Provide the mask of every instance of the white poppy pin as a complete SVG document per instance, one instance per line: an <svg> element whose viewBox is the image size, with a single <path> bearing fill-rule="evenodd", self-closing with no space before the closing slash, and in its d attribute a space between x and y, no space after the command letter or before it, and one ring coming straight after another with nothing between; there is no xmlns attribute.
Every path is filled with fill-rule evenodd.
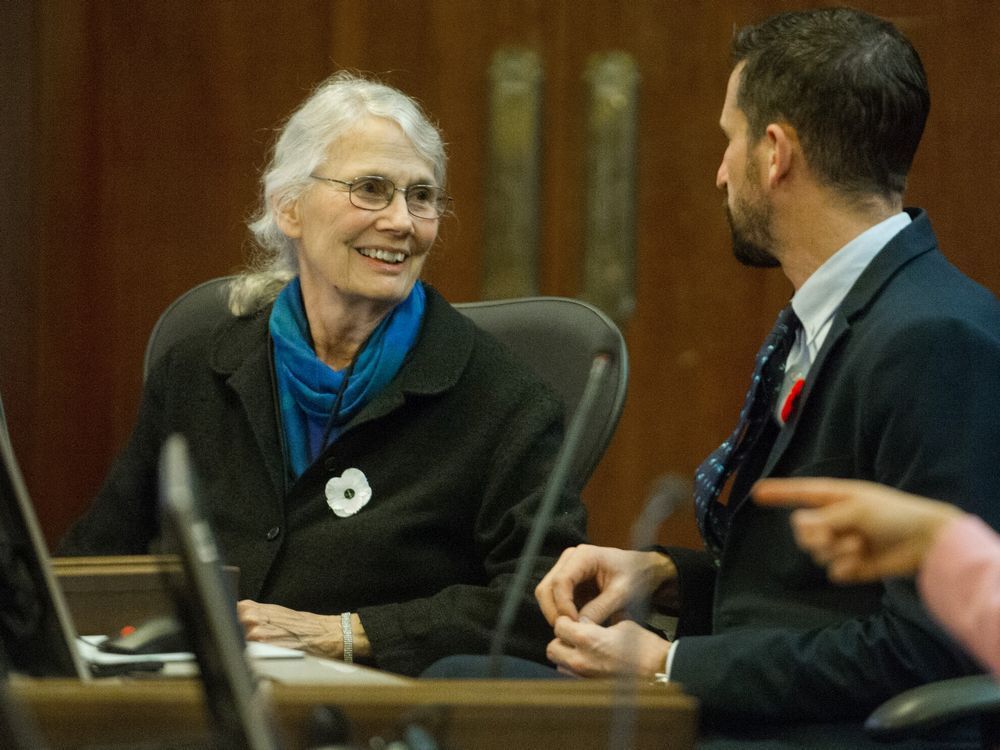
<svg viewBox="0 0 1000 750"><path fill-rule="evenodd" d="M354 468L347 468L340 477L332 477L325 486L325 493L328 505L338 517L346 518L355 514L368 503L372 495L372 491L364 474L361 470Z"/></svg>

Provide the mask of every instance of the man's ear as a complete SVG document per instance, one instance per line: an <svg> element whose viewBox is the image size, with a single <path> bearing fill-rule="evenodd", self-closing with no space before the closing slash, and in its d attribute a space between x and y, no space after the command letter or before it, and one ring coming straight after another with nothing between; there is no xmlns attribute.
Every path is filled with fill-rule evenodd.
<svg viewBox="0 0 1000 750"><path fill-rule="evenodd" d="M796 159L796 153L801 151L796 129L787 123L772 123L766 129L765 136L769 150L768 159L768 181L771 188L786 179Z"/></svg>
<svg viewBox="0 0 1000 750"><path fill-rule="evenodd" d="M300 237L302 231L300 218L299 197L282 200L275 198L275 220L277 225L286 236L292 239L296 239Z"/></svg>

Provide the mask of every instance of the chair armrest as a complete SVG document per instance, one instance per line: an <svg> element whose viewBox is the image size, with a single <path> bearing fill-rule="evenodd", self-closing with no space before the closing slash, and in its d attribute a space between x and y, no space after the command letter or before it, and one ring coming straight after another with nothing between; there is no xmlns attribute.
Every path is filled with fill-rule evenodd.
<svg viewBox="0 0 1000 750"><path fill-rule="evenodd" d="M1000 684L992 675L983 674L934 682L908 690L890 699L877 708L865 721L865 730L871 737L881 740L894 740L921 734L942 725L965 718L1000 713Z"/></svg>

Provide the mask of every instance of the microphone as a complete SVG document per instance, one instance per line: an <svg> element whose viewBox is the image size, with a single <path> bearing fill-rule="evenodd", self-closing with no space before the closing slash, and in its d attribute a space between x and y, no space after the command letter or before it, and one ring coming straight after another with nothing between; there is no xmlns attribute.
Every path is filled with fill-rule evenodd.
<svg viewBox="0 0 1000 750"><path fill-rule="evenodd" d="M690 501L693 496L692 482L688 478L672 473L667 473L652 481L651 490L640 513L632 525L630 533L631 548L639 550L654 546L659 526L683 504ZM635 672L623 672L616 681L615 704L610 723L609 748L633 748L636 716L636 698L638 679ZM646 624L651 608L651 594L635 592L626 608L629 618L640 624Z"/></svg>
<svg viewBox="0 0 1000 750"><path fill-rule="evenodd" d="M572 462L578 451L600 393L611 369L612 353L600 352L594 356L582 396L569 424L565 438L556 456L555 462L539 504L539 508L521 552L516 569L501 605L496 629L491 642L489 666L489 676L494 679L501 677L503 648L530 578L531 571L549 528L555 507L569 480Z"/></svg>
<svg viewBox="0 0 1000 750"><path fill-rule="evenodd" d="M266 685L259 684L246 659L243 630L237 618L236 604L227 584L214 534L208 520L201 514L194 470L185 438L177 432L167 438L162 448L159 469L160 518L162 532L169 549L180 557L182 571L167 569L165 578L173 598L178 617L189 635L198 664L205 700L216 731L215 744L227 750L278 750L281 746L277 721Z"/></svg>
<svg viewBox="0 0 1000 750"><path fill-rule="evenodd" d="M674 473L666 473L651 481L652 488L641 511L632 526L630 538L633 548L640 549L654 544L659 526L681 506L693 497L693 489L691 480L684 476Z"/></svg>
<svg viewBox="0 0 1000 750"><path fill-rule="evenodd" d="M666 473L651 481L651 489L640 513L634 521L630 531L630 549L641 550L651 547L655 544L659 527L683 504L692 500L693 494L693 486L690 479L675 473ZM650 598L645 595L636 595L627 609L631 617L638 622L643 622L649 614Z"/></svg>

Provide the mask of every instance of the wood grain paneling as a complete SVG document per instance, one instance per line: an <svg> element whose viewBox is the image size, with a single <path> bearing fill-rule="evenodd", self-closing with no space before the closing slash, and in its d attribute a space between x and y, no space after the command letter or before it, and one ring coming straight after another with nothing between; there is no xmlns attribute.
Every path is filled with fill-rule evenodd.
<svg viewBox="0 0 1000 750"><path fill-rule="evenodd" d="M35 74L32 43L34 15L31 3L0 3L0 28L5 29L6 41L0 48L0 150L4 162L0 174L0 224L5 242L0 254L0 383L6 415L11 424L22 424L28 419L31 392L29 363L32 357L35 324L38 319L36 307L35 268L31 252L34 211L32 189L34 174L31 149L33 134L32 83Z"/></svg>
<svg viewBox="0 0 1000 750"><path fill-rule="evenodd" d="M584 71L591 54L619 49L635 57L640 73L637 222L636 312L625 327L632 360L630 395L618 433L586 493L596 542L621 544L653 478L668 470L687 474L728 433L740 405L755 349L791 290L780 273L743 269L732 260L715 174L724 145L717 123L728 72L728 42L733 26L802 4L773 0L655 1L547 0L386 0L382 2L182 3L136 0L104 3L38 3L28 23L21 17L14 48L30 52L31 117L19 126L24 138L1 140L6 162L26 151L34 167L32 225L10 251L19 311L4 319L4 353L19 359L0 368L18 449L48 535L55 539L85 506L129 432L140 392L140 362L147 333L162 308L182 290L207 277L230 272L245 256L245 217L253 210L259 172L276 126L316 83L340 66L375 73L420 99L447 135L456 216L446 221L426 275L453 301L479 298L484 201L490 190L484 170L488 69L493 50L510 43L539 51L544 68L541 290L570 296L580 292L584 193ZM1000 6L970 1L887 0L859 5L897 20L923 54L934 98L931 119L912 175L909 202L928 208L945 250L958 266L996 291L1000 286L1000 267L995 254L1000 85L993 42L1000 34ZM697 545L691 510L685 508L663 527L663 540Z"/></svg>

